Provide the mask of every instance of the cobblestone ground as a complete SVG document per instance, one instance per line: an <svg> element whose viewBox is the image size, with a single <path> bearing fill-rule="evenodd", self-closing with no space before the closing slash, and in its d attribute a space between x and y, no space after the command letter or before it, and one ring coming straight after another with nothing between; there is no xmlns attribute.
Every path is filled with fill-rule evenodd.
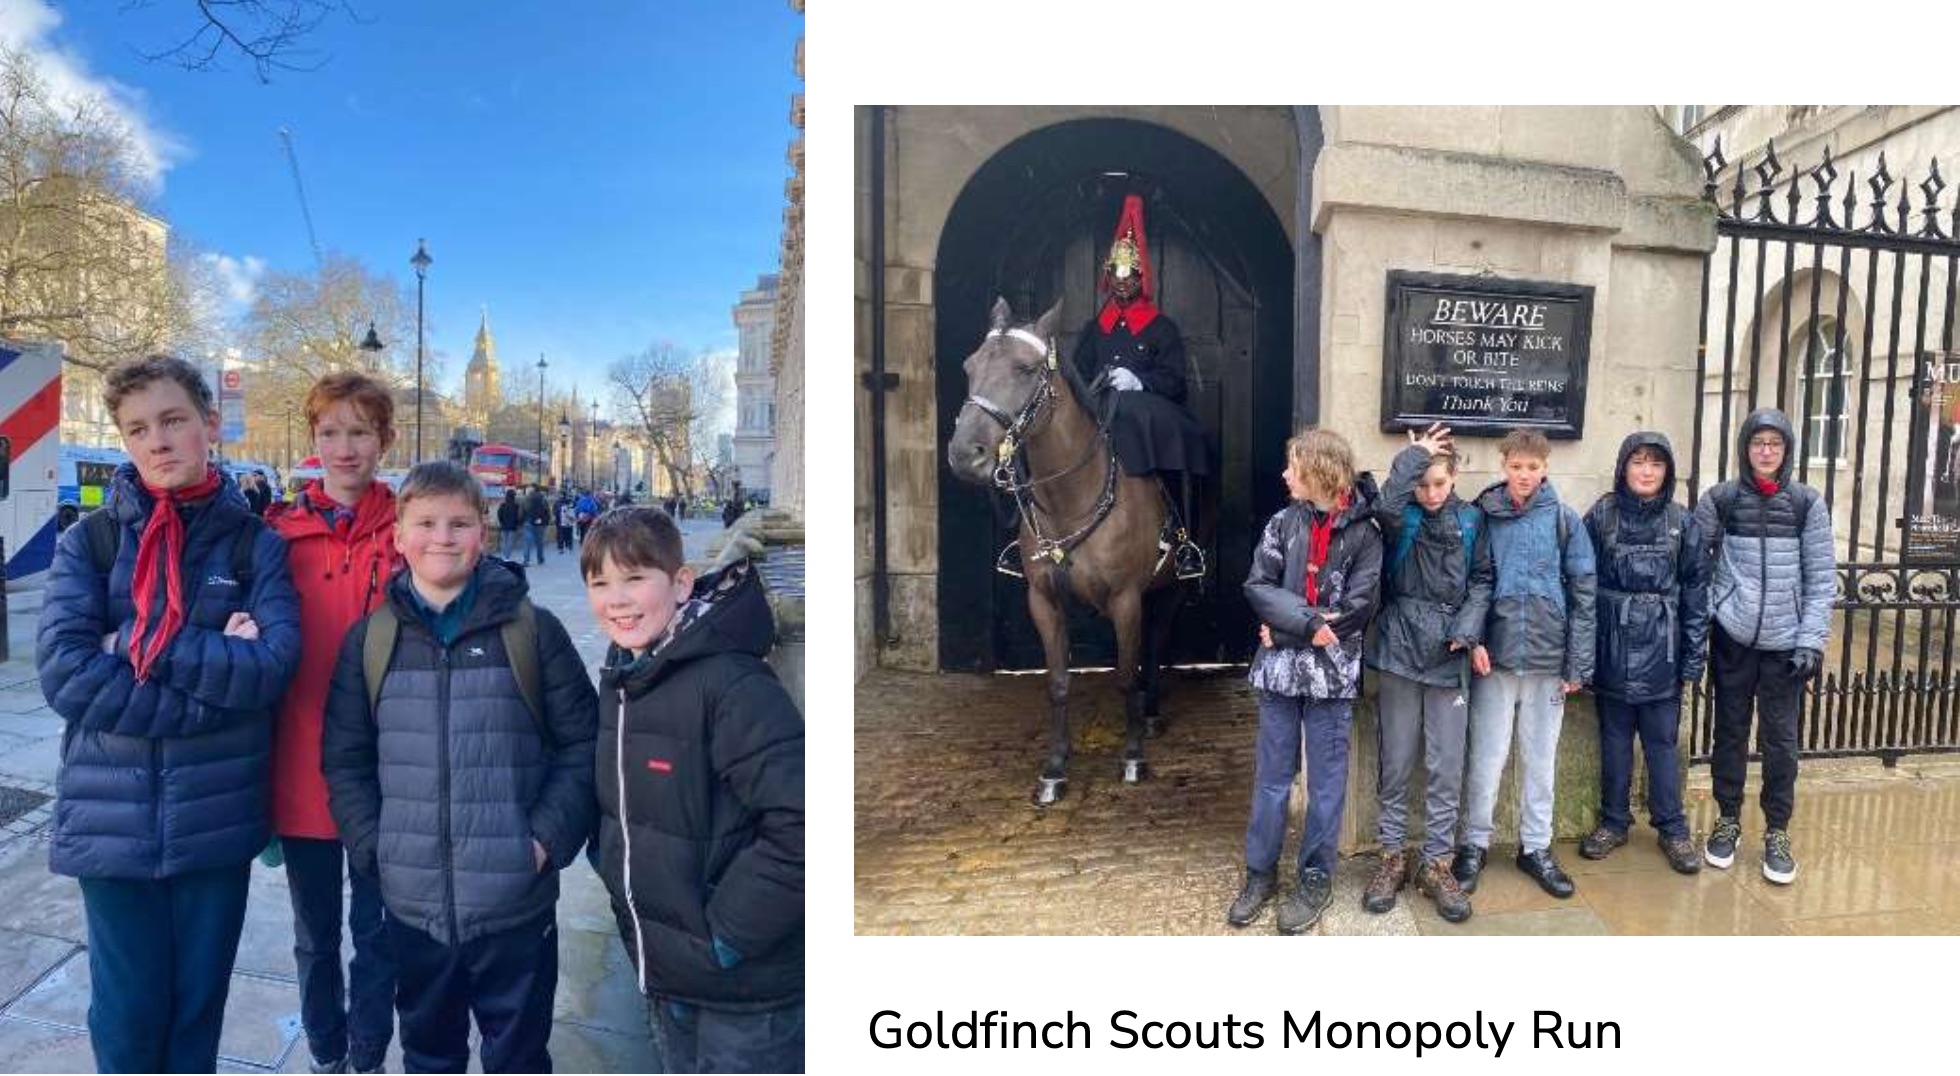
<svg viewBox="0 0 1960 1076"><path fill-rule="evenodd" d="M47 871L47 830L52 804L47 802L0 826L0 1072L93 1072L86 1026L89 978L82 904L75 881ZM551 1048L558 1071L659 1072L647 1038L644 1009L600 880L582 860L563 875L559 910L561 968ZM310 1061L299 1024L290 905L283 871L255 865L246 921L228 1003L219 1070L230 1072L306 1072ZM46 708L31 664L36 594L13 594L8 621L11 660L0 664L0 788L52 797L63 721ZM562 618L594 678L606 641L591 623L574 558L552 549L544 566L529 569L533 599ZM683 523L687 555L698 558L720 529L718 522L699 520ZM387 1060L390 1071L402 1071L398 1043Z"/></svg>
<svg viewBox="0 0 1960 1076"><path fill-rule="evenodd" d="M1057 806L1037 812L1028 799L1046 745L1047 709L1041 676L926 675L874 671L857 687L855 723L855 927L862 934L1228 934L1222 913L1242 881L1243 830L1250 786L1255 700L1238 672L1178 678L1165 702L1167 733L1149 744L1152 779L1137 787L1120 784L1121 709L1108 675L1078 676L1072 693L1075 724L1068 796ZM1566 841L1555 850L1580 889L1571 901L1553 899L1511 865L1512 848L1494 848L1468 924L1451 927L1409 890L1388 915L1362 911L1359 897L1377 861L1371 849L1342 860L1333 903L1316 930L1327 934L1600 934L1960 933L1960 761L1928 755L1887 770L1870 760L1804 764L1792 830L1801 871L1794 887L1771 886L1759 873L1762 831L1752 774L1742 850L1733 869L1682 877L1669 870L1644 824L1608 861L1588 862ZM1698 839L1715 821L1705 767L1691 770L1687 806ZM1270 909L1244 934L1272 934Z"/></svg>

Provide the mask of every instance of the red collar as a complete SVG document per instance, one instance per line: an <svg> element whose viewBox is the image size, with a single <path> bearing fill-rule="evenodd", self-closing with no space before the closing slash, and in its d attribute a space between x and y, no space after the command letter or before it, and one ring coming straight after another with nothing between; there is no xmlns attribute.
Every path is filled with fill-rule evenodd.
<svg viewBox="0 0 1960 1076"><path fill-rule="evenodd" d="M1099 329L1105 335L1111 334L1120 320L1125 323L1133 334L1139 334L1158 316L1159 310L1150 299L1141 295L1126 306L1120 306L1113 297L1107 300L1098 316Z"/></svg>

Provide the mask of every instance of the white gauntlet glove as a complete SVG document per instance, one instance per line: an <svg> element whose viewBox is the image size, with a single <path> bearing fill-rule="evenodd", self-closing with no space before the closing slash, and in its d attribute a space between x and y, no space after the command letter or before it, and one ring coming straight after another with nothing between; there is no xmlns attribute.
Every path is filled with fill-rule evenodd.
<svg viewBox="0 0 1960 1076"><path fill-rule="evenodd" d="M1134 372L1127 368L1118 366L1112 367L1108 381L1113 387L1121 391L1135 391L1143 389L1143 384Z"/></svg>

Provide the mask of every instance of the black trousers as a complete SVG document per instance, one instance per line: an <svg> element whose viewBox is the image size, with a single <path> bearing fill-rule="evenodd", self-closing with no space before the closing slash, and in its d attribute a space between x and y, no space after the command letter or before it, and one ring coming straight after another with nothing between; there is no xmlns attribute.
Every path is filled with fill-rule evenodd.
<svg viewBox="0 0 1960 1076"><path fill-rule="evenodd" d="M1762 763L1761 805L1768 829L1787 829L1793 810L1794 790L1798 769L1799 728L1803 682L1790 669L1791 651L1755 650L1729 637L1717 622L1711 625L1711 668L1714 678L1715 714L1712 774L1715 797L1723 817L1738 817L1743 802L1752 707L1755 715L1757 747Z"/></svg>
<svg viewBox="0 0 1960 1076"><path fill-rule="evenodd" d="M551 1073L548 1045L558 970L555 909L523 925L449 947L390 916L387 921L397 963L397 998L405 1071L461 1073L467 1069L469 1021L473 1015L481 1036L480 1054L484 1073Z"/></svg>
<svg viewBox="0 0 1960 1076"><path fill-rule="evenodd" d="M657 996L650 1000L657 1049L665 1071L673 1073L800 1073L804 1071L804 1010L802 1002L776 1009L756 1012L723 1012Z"/></svg>

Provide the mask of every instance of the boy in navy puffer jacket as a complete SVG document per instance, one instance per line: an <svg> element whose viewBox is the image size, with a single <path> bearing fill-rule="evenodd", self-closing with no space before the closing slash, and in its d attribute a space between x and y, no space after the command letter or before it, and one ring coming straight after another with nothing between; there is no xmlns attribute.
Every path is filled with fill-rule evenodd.
<svg viewBox="0 0 1960 1076"><path fill-rule="evenodd" d="M1599 823L1580 845L1581 856L1601 860L1626 841L1632 821L1629 803L1634 735L1639 734L1647 764L1649 815L1669 864L1679 873L1697 873L1701 860L1690 836L1682 805L1677 744L1682 686L1700 683L1708 619L1704 545L1697 521L1672 499L1674 463L1669 439L1657 432L1643 431L1628 435L1619 450L1614 489L1600 497L1584 520L1598 560L1598 645L1593 685L1599 718L1602 775Z"/></svg>

